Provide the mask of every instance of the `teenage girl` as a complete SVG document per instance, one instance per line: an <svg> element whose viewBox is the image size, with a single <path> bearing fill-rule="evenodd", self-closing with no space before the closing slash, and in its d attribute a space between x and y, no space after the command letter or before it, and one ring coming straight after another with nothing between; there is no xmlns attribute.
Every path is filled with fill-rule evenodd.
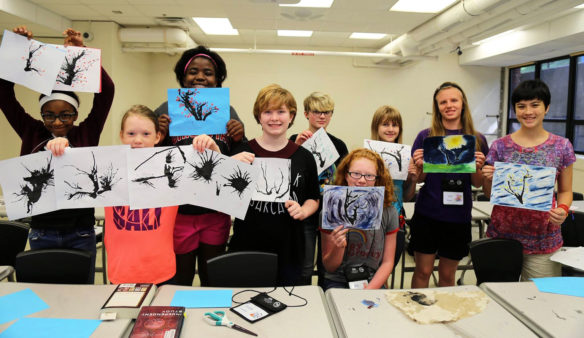
<svg viewBox="0 0 584 338"><path fill-rule="evenodd" d="M321 230L322 234L323 262L326 270L323 288L348 288L348 283L344 272L346 266L365 265L369 272L370 276L366 289L379 289L385 284L393 268L396 243L396 234L399 228L398 215L391 202L395 201L392 180L384 162L378 154L368 149L358 149L349 153L338 167L335 181L335 185L366 187L381 186L385 187L382 219L380 229L363 231L356 231L339 226L332 231Z"/></svg>
<svg viewBox="0 0 584 338"><path fill-rule="evenodd" d="M563 245L561 225L566 218L573 198L572 189L573 164L576 160L573 148L568 139L552 134L544 129L543 121L549 109L551 98L548 86L540 80L528 80L519 84L512 94L511 99L520 128L516 131L493 142L486 160L487 164L483 168L485 194L490 195L495 161L543 166L556 168L557 196L552 209L546 212L494 205L486 236L497 238L510 238L520 241L523 246L523 266L521 276L521 280L560 275L560 265L548 258Z"/></svg>

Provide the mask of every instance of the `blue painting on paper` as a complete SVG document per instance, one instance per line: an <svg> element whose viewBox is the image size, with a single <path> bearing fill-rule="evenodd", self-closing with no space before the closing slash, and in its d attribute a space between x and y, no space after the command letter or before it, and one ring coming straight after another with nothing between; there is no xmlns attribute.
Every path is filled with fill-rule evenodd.
<svg viewBox="0 0 584 338"><path fill-rule="evenodd" d="M448 136L440 136L428 137L424 139L423 148L424 152L423 159L423 173L474 173L476 170L475 155L476 137L471 135L450 135Z"/></svg>
<svg viewBox="0 0 584 338"><path fill-rule="evenodd" d="M553 195L555 182L556 168L530 165L501 162L495 162L495 171L493 177L491 196L491 204L543 211L549 211L552 206Z"/></svg>
<svg viewBox="0 0 584 338"><path fill-rule="evenodd" d="M171 121L169 128L169 136L185 136L206 134L210 135L217 134L225 134L227 130L226 125L229 119L230 113L230 103L229 88L182 88L178 89L168 89L168 110Z"/></svg>
<svg viewBox="0 0 584 338"><path fill-rule="evenodd" d="M334 186L324 185L322 217L322 229L333 229L342 224L346 228L352 228L364 230L380 229L383 211L384 193L385 187L362 187Z"/></svg>

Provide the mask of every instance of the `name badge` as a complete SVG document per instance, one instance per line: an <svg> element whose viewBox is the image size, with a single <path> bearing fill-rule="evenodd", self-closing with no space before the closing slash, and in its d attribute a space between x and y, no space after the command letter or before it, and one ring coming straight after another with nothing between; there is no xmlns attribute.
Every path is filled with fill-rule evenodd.
<svg viewBox="0 0 584 338"><path fill-rule="evenodd" d="M446 205L463 205L464 201L463 196L465 195L461 192L444 191L443 194L443 204Z"/></svg>

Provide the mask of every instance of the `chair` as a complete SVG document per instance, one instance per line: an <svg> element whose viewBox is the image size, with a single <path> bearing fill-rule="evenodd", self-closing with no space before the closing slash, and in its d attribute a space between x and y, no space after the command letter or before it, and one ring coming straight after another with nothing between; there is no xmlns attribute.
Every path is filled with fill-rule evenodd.
<svg viewBox="0 0 584 338"><path fill-rule="evenodd" d="M521 243L513 239L493 238L483 238L470 243L470 252L475 273L478 285L484 282L514 282L518 281L521 273L523 260L523 248Z"/></svg>
<svg viewBox="0 0 584 338"><path fill-rule="evenodd" d="M91 268L91 257L90 253L86 251L66 249L41 249L21 252L17 255L15 261L16 278L18 282L46 283L57 284L88 284Z"/></svg>
<svg viewBox="0 0 584 338"><path fill-rule="evenodd" d="M5 266L3 265L14 267L15 258L18 253L24 250L27 242L29 230L29 226L24 223L12 221L0 220L0 266ZM14 281L14 276L10 272L7 276L9 281Z"/></svg>
<svg viewBox="0 0 584 338"><path fill-rule="evenodd" d="M575 247L584 246L584 212L571 212L561 226L561 230L563 239L563 246L568 247ZM562 276L583 276L582 272L568 266L562 266Z"/></svg>
<svg viewBox="0 0 584 338"><path fill-rule="evenodd" d="M270 253L250 251L243 251L239 252L228 253L208 260L207 265L208 280L209 286L220 287L267 287L276 286L278 266L278 258L276 254Z"/></svg>
<svg viewBox="0 0 584 338"><path fill-rule="evenodd" d="M573 200L576 201L580 201L584 200L584 194L577 192L573 192Z"/></svg>

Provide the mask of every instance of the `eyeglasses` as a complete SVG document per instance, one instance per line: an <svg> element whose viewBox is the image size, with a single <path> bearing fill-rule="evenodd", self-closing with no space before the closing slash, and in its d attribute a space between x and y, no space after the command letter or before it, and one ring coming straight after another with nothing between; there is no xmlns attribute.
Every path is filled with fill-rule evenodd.
<svg viewBox="0 0 584 338"><path fill-rule="evenodd" d="M332 110L330 111L325 111L321 112L317 111L311 111L310 113L317 116L321 116L324 115L326 117L330 116L330 114L331 116L333 112Z"/></svg>
<svg viewBox="0 0 584 338"><path fill-rule="evenodd" d="M76 115L75 113L64 113L57 115L56 115L52 113L43 113L41 115L44 121L49 122L54 122L57 118L62 122L68 122L73 119Z"/></svg>
<svg viewBox="0 0 584 338"><path fill-rule="evenodd" d="M376 175L368 174L364 174L357 172L351 172L349 171L348 173L351 178L358 180L362 178L360 177L364 177L366 181L374 181L379 177Z"/></svg>

